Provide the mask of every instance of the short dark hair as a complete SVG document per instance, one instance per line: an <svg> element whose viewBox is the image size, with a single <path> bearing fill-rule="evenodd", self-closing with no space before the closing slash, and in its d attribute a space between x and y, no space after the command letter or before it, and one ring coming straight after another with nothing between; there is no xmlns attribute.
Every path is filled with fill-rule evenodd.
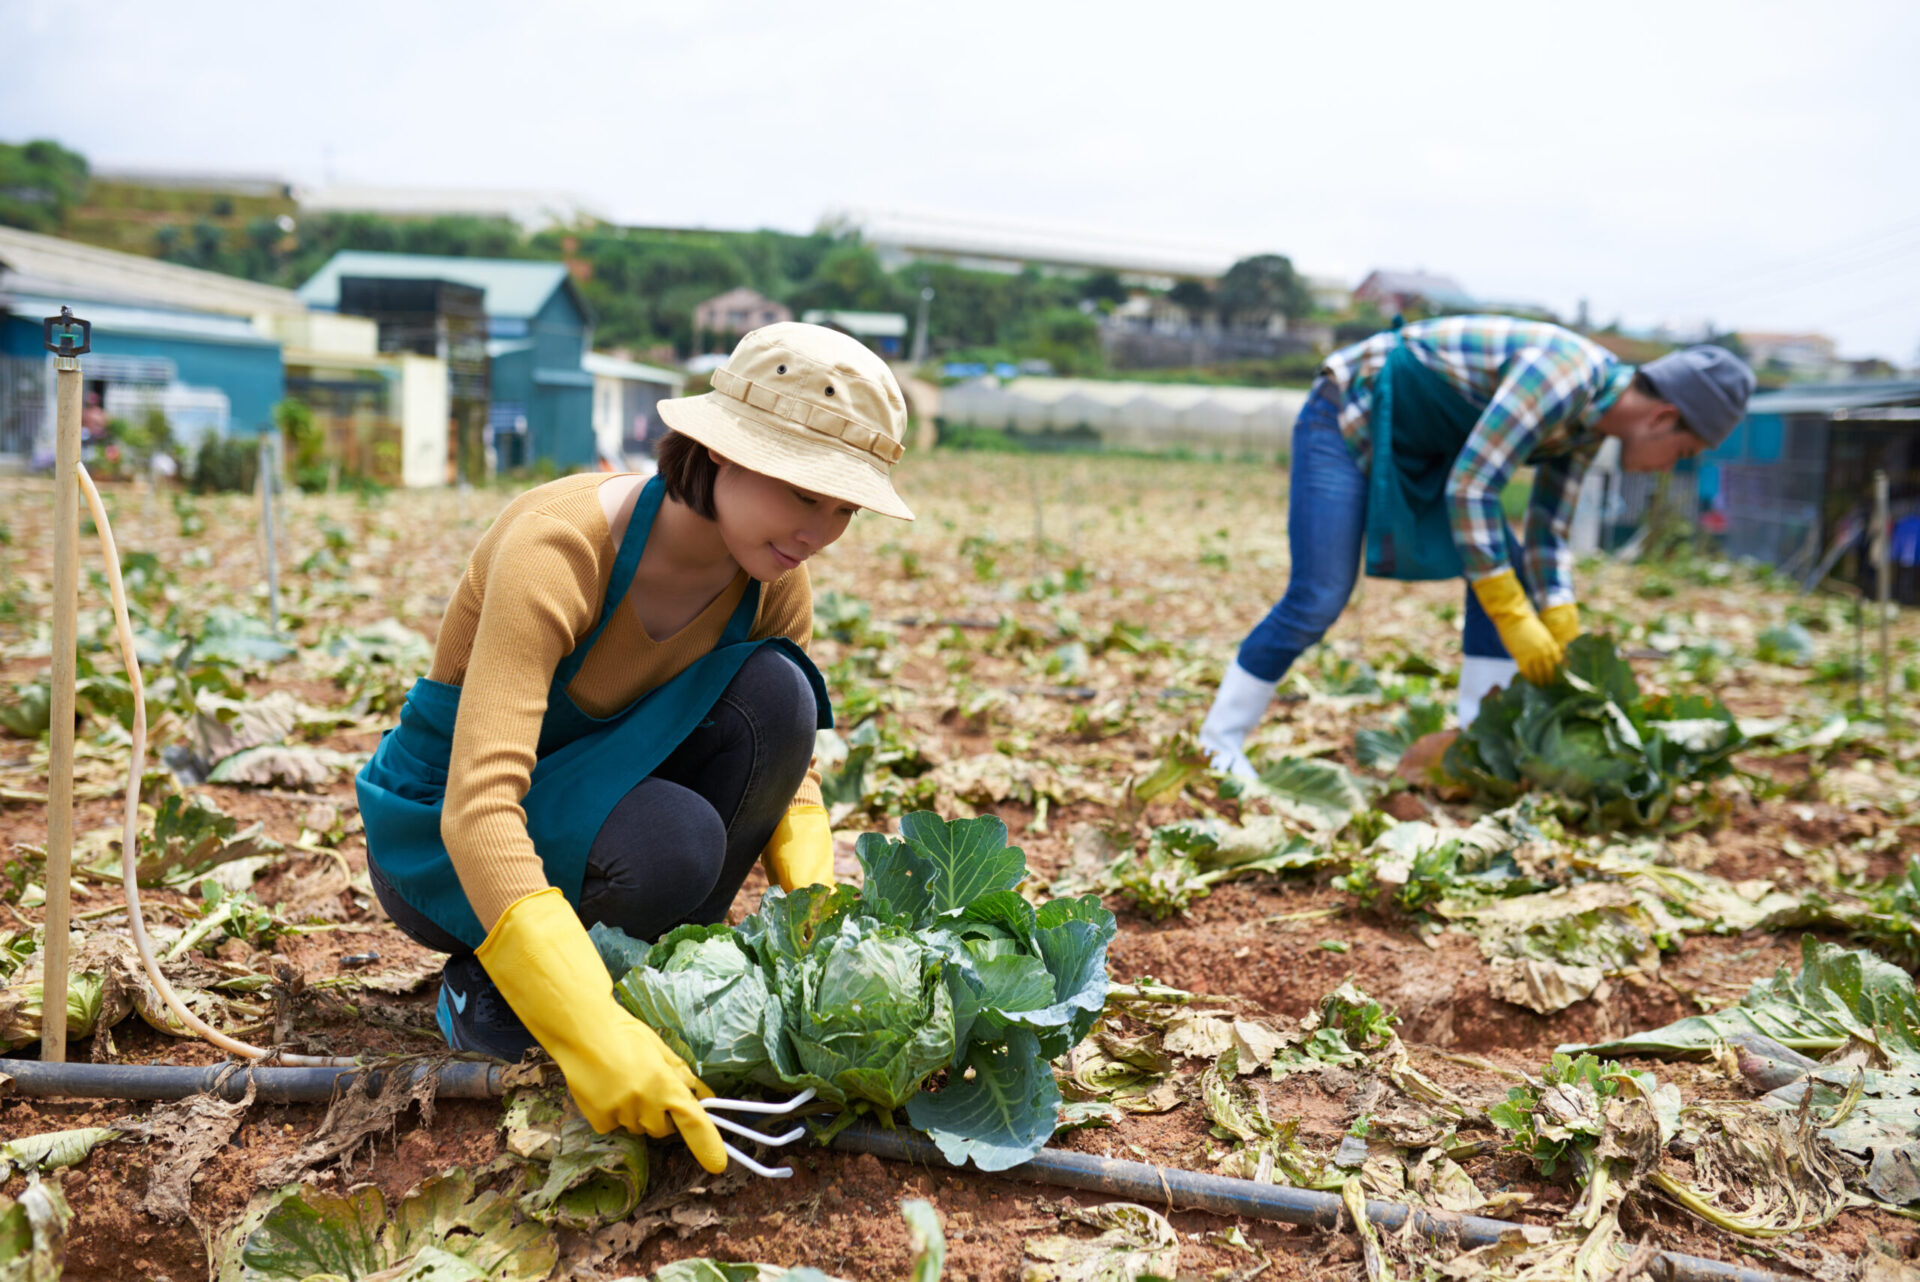
<svg viewBox="0 0 1920 1282"><path fill-rule="evenodd" d="M1642 370L1636 370L1633 375L1632 384L1635 389L1648 398L1672 406L1672 402L1662 395L1652 380ZM1680 414L1677 421L1680 427L1696 436L1701 436L1685 418L1684 414Z"/></svg>
<svg viewBox="0 0 1920 1282"><path fill-rule="evenodd" d="M719 470L706 446L676 431L669 430L656 449L658 470L668 496L682 503L704 518L715 519L714 486Z"/></svg>

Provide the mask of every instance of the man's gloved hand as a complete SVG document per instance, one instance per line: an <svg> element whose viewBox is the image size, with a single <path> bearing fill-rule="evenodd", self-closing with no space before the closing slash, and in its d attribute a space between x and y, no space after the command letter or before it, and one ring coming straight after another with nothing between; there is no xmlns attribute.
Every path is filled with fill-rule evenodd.
<svg viewBox="0 0 1920 1282"><path fill-rule="evenodd" d="M1540 612L1541 621L1563 649L1582 633L1576 604L1569 602L1550 606Z"/></svg>
<svg viewBox="0 0 1920 1282"><path fill-rule="evenodd" d="M1536 685L1548 685L1564 657L1562 644L1536 614L1514 571L1507 569L1487 578L1473 582L1472 587L1481 605L1496 627L1503 643L1525 678Z"/></svg>
<svg viewBox="0 0 1920 1282"><path fill-rule="evenodd" d="M824 807L809 803L790 807L762 853L769 872L783 890L790 892L802 886L817 884L831 887L835 885L833 840L828 815Z"/></svg>
<svg viewBox="0 0 1920 1282"><path fill-rule="evenodd" d="M729 1163L718 1131L696 1099L713 1094L651 1029L616 1003L607 970L581 921L556 887L516 899L505 911L475 954L514 1011L560 1066L579 1109L596 1130L605 1133L618 1126L663 1139L677 1129L696 1159L708 1172L721 1173Z"/></svg>

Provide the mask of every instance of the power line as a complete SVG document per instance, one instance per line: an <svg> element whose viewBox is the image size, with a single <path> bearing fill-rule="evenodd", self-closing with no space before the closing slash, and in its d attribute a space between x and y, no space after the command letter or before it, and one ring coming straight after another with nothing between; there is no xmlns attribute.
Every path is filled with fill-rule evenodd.
<svg viewBox="0 0 1920 1282"><path fill-rule="evenodd" d="M1860 237L1786 260L1776 260L1773 264L1728 274L1682 299L1677 305L1683 307L1713 299L1729 286L1740 283L1750 286L1776 276L1789 276L1808 271L1818 273L1851 267L1847 260L1878 252L1887 247L1879 243L1920 228L1920 216L1911 216Z"/></svg>

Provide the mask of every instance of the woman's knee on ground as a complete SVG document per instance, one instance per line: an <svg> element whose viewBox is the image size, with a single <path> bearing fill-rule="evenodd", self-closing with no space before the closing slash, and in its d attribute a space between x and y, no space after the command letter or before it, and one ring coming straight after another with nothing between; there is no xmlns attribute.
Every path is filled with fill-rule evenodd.
<svg viewBox="0 0 1920 1282"><path fill-rule="evenodd" d="M811 684L799 666L774 646L762 646L752 653L728 687L724 700L741 705L760 734L766 772L777 778L790 778L796 788L812 757L815 733L818 723L818 708Z"/></svg>
<svg viewBox="0 0 1920 1282"><path fill-rule="evenodd" d="M663 779L649 778L630 791L614 808L602 826L589 853L581 898L582 916L589 924L601 920L639 938L652 939L683 919L708 898L720 878L726 862L727 836L724 822L713 806L696 792Z"/></svg>

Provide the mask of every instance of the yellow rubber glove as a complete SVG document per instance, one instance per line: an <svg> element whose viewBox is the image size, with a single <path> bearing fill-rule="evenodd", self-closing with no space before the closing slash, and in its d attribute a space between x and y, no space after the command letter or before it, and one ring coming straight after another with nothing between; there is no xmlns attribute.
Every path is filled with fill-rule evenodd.
<svg viewBox="0 0 1920 1282"><path fill-rule="evenodd" d="M827 811L820 805L800 804L789 808L763 852L768 871L783 890L790 892L801 886L816 884L835 886L833 841Z"/></svg>
<svg viewBox="0 0 1920 1282"><path fill-rule="evenodd" d="M1563 649L1582 632L1577 607L1573 602L1548 607L1540 612L1541 621Z"/></svg>
<svg viewBox="0 0 1920 1282"><path fill-rule="evenodd" d="M1503 643L1524 677L1535 685L1548 685L1564 656L1561 644L1536 613L1512 569L1508 569L1471 584L1480 603L1496 627Z"/></svg>
<svg viewBox="0 0 1920 1282"><path fill-rule="evenodd" d="M728 1161L720 1134L696 1099L713 1094L648 1026L629 1013L614 999L608 973L582 922L556 887L514 900L475 953L513 1010L559 1065L582 1113L598 1132L607 1133L617 1126L665 1139L676 1127L697 1161L712 1174L724 1171Z"/></svg>

